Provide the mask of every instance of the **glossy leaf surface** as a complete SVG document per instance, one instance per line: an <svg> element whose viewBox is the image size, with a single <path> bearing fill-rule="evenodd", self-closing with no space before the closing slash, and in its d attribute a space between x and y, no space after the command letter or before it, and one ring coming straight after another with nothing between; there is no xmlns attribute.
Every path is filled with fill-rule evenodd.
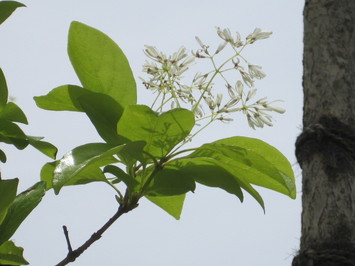
<svg viewBox="0 0 355 266"><path fill-rule="evenodd" d="M2 24L16 9L20 7L24 7L25 5L21 3L14 1L0 1L0 24Z"/></svg>
<svg viewBox="0 0 355 266"><path fill-rule="evenodd" d="M174 109L161 114L160 115L145 105L133 105L127 107L124 111L122 116L117 126L118 134L131 141L144 141L147 143L144 149L147 152L156 157L161 158L168 154L173 148L185 138L186 138L194 125L195 122L193 113L185 109Z"/></svg>
<svg viewBox="0 0 355 266"><path fill-rule="evenodd" d="M146 196L147 199L161 208L176 219L179 220L181 215L185 198L185 194L181 194L183 195L172 196L156 197L150 196Z"/></svg>
<svg viewBox="0 0 355 266"><path fill-rule="evenodd" d="M45 182L39 182L27 190L18 195L8 209L5 217L0 226L0 245L6 241L12 236L23 221L28 215L38 204L41 200L45 193Z"/></svg>
<svg viewBox="0 0 355 266"><path fill-rule="evenodd" d="M99 167L117 162L117 160L112 156L117 153L123 146L116 146L103 143L90 143L77 147L65 155L64 155L62 159L45 165L41 172L41 180L48 182L47 187L52 185L56 194L58 194L61 188L65 185L81 184L96 181L107 181Z"/></svg>
<svg viewBox="0 0 355 266"><path fill-rule="evenodd" d="M29 263L24 259L23 254L23 248L15 246L15 244L11 241L7 241L0 245L0 265L9 265L7 266L14 265L28 265Z"/></svg>
<svg viewBox="0 0 355 266"><path fill-rule="evenodd" d="M72 64L84 88L96 92L109 95L124 108L125 106L136 103L136 86L134 78L128 62L123 52L113 40L103 33L93 28L78 22L72 22L69 32L68 43L68 53Z"/></svg>

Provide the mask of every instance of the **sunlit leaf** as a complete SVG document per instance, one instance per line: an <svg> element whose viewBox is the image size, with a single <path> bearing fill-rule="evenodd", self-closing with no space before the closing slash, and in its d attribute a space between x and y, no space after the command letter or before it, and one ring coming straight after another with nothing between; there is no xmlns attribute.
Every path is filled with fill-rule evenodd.
<svg viewBox="0 0 355 266"><path fill-rule="evenodd" d="M24 7L25 5L21 3L14 1L0 1L0 24L2 24L15 10L19 7Z"/></svg>
<svg viewBox="0 0 355 266"><path fill-rule="evenodd" d="M144 150L154 156L160 158L166 155L179 143L185 138L186 138L194 125L195 122L193 113L185 109L174 109L159 115L148 107L143 105L133 105L125 108L122 116L117 126L118 134L131 141L144 141L147 143Z"/></svg>
<svg viewBox="0 0 355 266"><path fill-rule="evenodd" d="M18 183L18 179L16 178L17 179L4 180L0 180L0 224L5 216L8 208L12 203L14 200L16 196Z"/></svg>
<svg viewBox="0 0 355 266"><path fill-rule="evenodd" d="M0 112L0 118L2 118L10 121L24 123L24 124L28 124L27 118L26 117L24 113L15 103L11 102L10 102L6 104Z"/></svg>
<svg viewBox="0 0 355 266"><path fill-rule="evenodd" d="M0 265L10 266L11 265L28 265L29 263L24 259L23 254L23 248L19 247L18 247L11 241L7 241L0 245Z"/></svg>
<svg viewBox="0 0 355 266"><path fill-rule="evenodd" d="M172 196L156 197L150 196L146 196L147 199L161 208L176 219L179 220L181 215L185 198L185 194L181 194L183 195Z"/></svg>
<svg viewBox="0 0 355 266"><path fill-rule="evenodd" d="M58 151L56 147L50 143L41 140L44 138L40 137L27 136L27 138L29 142L29 144L35 148L40 151L44 154L53 159L57 158L56 157L57 151Z"/></svg>
<svg viewBox="0 0 355 266"><path fill-rule="evenodd" d="M38 107L46 110L59 111L77 111L82 112L83 110L77 99L81 96L90 92L82 87L73 85L64 85L51 90L47 95L34 97L34 99Z"/></svg>
<svg viewBox="0 0 355 266"><path fill-rule="evenodd" d="M115 42L103 33L87 25L77 22L72 22L69 32L68 43L68 52L72 65L84 88L96 92L108 95L120 104L123 108L128 105L136 103L136 84L130 67L126 57L122 51Z"/></svg>
<svg viewBox="0 0 355 266"><path fill-rule="evenodd" d="M42 180L48 181L50 178L50 170L53 170L53 187L56 194L58 194L60 190L64 185L77 184L83 184L83 182L98 181L97 179L104 181L104 176L101 170L98 168L118 161L112 156L117 153L123 146L116 146L103 143L90 143L77 147L65 155L54 164L47 165Z"/></svg>
<svg viewBox="0 0 355 266"><path fill-rule="evenodd" d="M0 69L0 111L6 105L8 98L8 90L5 77L3 72L1 68ZM0 25L1 23L1 18L2 14L1 9L1 3L3 2L0 2Z"/></svg>
<svg viewBox="0 0 355 266"><path fill-rule="evenodd" d="M0 245L6 241L12 236L23 221L34 208L38 205L45 193L45 182L39 182L27 190L18 195L8 209L5 217L0 226Z"/></svg>

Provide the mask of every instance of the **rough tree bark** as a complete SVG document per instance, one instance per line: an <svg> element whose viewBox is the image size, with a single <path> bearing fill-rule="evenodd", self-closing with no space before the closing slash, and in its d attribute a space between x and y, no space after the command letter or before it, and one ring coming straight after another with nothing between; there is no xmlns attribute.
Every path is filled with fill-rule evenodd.
<svg viewBox="0 0 355 266"><path fill-rule="evenodd" d="M355 0L306 0L304 10L304 71L303 75L304 103L303 130L296 143L296 155L302 170L303 177L302 214L302 234L299 254L293 260L293 266L336 266L355 265Z"/></svg>

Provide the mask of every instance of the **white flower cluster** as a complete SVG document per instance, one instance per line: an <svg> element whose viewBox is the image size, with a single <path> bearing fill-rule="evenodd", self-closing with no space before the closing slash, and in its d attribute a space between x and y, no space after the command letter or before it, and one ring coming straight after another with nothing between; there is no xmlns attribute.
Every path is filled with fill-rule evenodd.
<svg viewBox="0 0 355 266"><path fill-rule="evenodd" d="M180 107L184 104L190 105L190 109L194 112L197 120L210 119L208 123L217 120L228 122L234 120L228 116L235 112L241 112L246 115L249 126L253 128L266 126L272 126L272 117L269 112L274 112L283 113L284 109L274 106L275 101L271 102L267 101L266 97L256 100L252 100L255 96L256 92L254 85L256 79L261 79L266 76L261 66L250 63L240 54L245 47L254 43L255 41L268 38L272 32L264 32L257 28L243 40L238 32L233 37L229 29L222 29L217 27L217 34L223 41L212 54L210 51L210 47L202 42L197 36L196 39L200 47L197 51L193 51L191 56L187 55L187 50L183 47L171 56L167 56L152 46L146 46L145 54L154 61L150 62L146 61L143 67L143 71L150 75L150 80L143 80L143 83L147 88L158 92L156 100L161 96L161 102L158 111L162 111L165 104L171 102L171 108ZM197 73L189 86L181 82L182 74L186 72L193 63L195 59L208 59L212 62L213 69L207 73ZM232 48L232 55L220 65L218 66L214 58L228 46ZM234 87L226 77L224 72L235 70L241 76L234 81ZM227 88L228 94L222 91L216 92L214 87L218 78L222 79ZM211 113L207 114L204 111L204 106L208 108ZM245 89L245 84L248 89ZM222 100L227 97L228 99Z"/></svg>

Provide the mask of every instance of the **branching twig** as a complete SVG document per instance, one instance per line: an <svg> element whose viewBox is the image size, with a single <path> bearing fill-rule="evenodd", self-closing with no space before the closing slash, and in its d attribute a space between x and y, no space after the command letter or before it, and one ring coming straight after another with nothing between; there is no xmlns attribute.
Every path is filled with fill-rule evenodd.
<svg viewBox="0 0 355 266"><path fill-rule="evenodd" d="M130 205L134 207L127 207L127 205L126 204L122 204L114 215L96 232L92 234L90 238L82 245L78 248L74 250L72 250L71 245L69 240L68 231L67 231L65 226L63 226L63 228L68 246L69 251L67 255L62 261L55 265L58 266L63 266L69 264L69 263L74 261L89 247L96 241L101 238L102 234L123 214L128 212L137 206L138 205Z"/></svg>
<svg viewBox="0 0 355 266"><path fill-rule="evenodd" d="M64 224L63 229L66 240L68 248L68 253L71 253L72 252L72 248L69 237L69 234L66 226Z"/></svg>

